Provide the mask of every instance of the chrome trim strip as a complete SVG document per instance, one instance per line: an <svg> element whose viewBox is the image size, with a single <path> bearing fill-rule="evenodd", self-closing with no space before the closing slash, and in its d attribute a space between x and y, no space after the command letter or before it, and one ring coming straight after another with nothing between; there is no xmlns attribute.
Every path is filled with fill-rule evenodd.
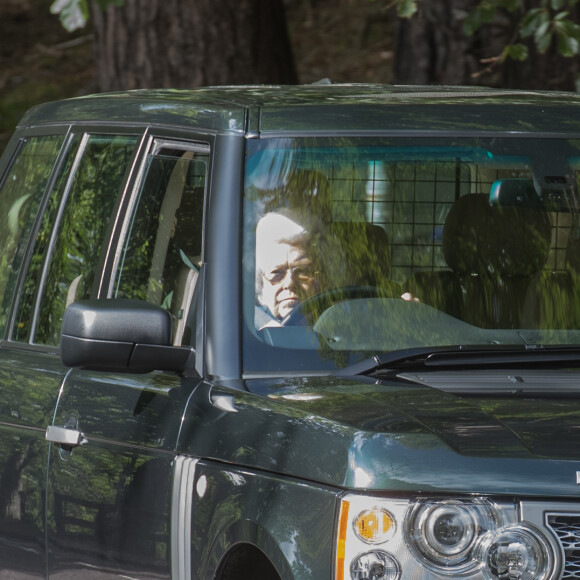
<svg viewBox="0 0 580 580"><path fill-rule="evenodd" d="M191 531L193 486L196 466L199 459L177 455L174 462L174 470L171 513L171 580L191 580Z"/></svg>

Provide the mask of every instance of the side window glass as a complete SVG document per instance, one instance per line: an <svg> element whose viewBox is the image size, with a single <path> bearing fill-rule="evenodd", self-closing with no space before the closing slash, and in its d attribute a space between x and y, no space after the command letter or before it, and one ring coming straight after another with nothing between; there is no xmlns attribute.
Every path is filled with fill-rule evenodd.
<svg viewBox="0 0 580 580"><path fill-rule="evenodd" d="M19 341L28 341L30 337L35 301L40 285L44 260L51 237L52 231L57 219L58 211L63 194L70 176L74 161L77 155L82 136L76 136L72 141L68 150L61 170L56 180L42 215L40 227L35 240L33 253L24 282L17 310L15 324L12 333L12 339Z"/></svg>
<svg viewBox="0 0 580 580"><path fill-rule="evenodd" d="M46 273L44 287L38 303L35 307L37 319L35 333L29 340L42 344L58 344L62 319L66 306L74 301L91 296L99 262L103 257L102 253L113 210L117 200L137 143L137 137L130 136L90 135L81 147L82 156L68 182L64 209L58 219L58 226L49 245L50 261L45 265ZM39 237L44 240L49 237L50 222L45 221Z"/></svg>
<svg viewBox="0 0 580 580"><path fill-rule="evenodd" d="M123 251L114 292L115 297L138 299L162 306L172 313L174 324L174 343L179 344L190 339L185 334L187 307L191 300L201 262L202 240L203 205L209 155L205 149L188 150L165 147L146 161L148 165Z"/></svg>
<svg viewBox="0 0 580 580"><path fill-rule="evenodd" d="M64 136L31 137L23 142L15 159L8 171L0 190L0 246L3 250L0 254L0 330L4 329L17 277L23 261L25 248L47 183L64 140Z"/></svg>

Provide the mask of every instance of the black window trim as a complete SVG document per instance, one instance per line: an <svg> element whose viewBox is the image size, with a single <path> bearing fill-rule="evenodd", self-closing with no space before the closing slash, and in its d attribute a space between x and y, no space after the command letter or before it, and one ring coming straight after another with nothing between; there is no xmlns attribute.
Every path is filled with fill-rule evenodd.
<svg viewBox="0 0 580 580"><path fill-rule="evenodd" d="M28 273L37 237L48 202L52 190L63 166L68 152L73 142L74 138L71 127L62 125L53 127L43 127L39 129L23 130L18 136L18 142L8 165L2 168L5 177L24 144L29 139L63 135L63 142L50 173L45 189L42 195L29 240L28 240L21 267L17 278L15 291L8 314L4 339L12 341L13 339L18 309L21 300L24 283ZM38 300L38 296L35 296L35 304Z"/></svg>
<svg viewBox="0 0 580 580"><path fill-rule="evenodd" d="M42 207L38 214L34 234L31 238L27 252L26 268L22 268L23 273L18 282L18 299L15 303L11 314L10 335L12 337L16 314L24 281L28 272L29 262L33 252L39 227L49 198L54 186L54 181L58 176L71 145L75 137L81 136L79 145L75 153L75 157L60 200L56 218L52 226L51 234L44 259L39 283L34 300L29 343L36 345L35 338L40 309L49 269L61 222L67 205L75 175L91 137L96 135L118 137L124 136L128 137L134 136L137 140L133 158L129 164L124 179L122 189L118 196L115 211L117 217L113 221L118 221L120 203L125 195L128 180L143 140L143 128L131 127L107 127L100 125L86 125L72 125L68 127L68 135L67 146L62 148L58 160L55 164L49 185L46 189ZM102 282L105 274L105 265L107 261L107 252L103 251L100 259L97 278ZM50 127L43 127L50 135Z"/></svg>

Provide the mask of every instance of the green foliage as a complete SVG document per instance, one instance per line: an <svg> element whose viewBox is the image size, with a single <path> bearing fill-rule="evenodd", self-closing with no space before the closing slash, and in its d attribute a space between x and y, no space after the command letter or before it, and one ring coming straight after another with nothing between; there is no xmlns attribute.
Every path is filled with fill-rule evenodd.
<svg viewBox="0 0 580 580"><path fill-rule="evenodd" d="M89 17L89 8L87 0L55 0L50 8L51 14L58 14L63 27L70 32L85 26Z"/></svg>
<svg viewBox="0 0 580 580"><path fill-rule="evenodd" d="M563 12L554 19L554 30L558 38L558 45L560 53L565 56L570 57L579 54L580 50L580 26L574 23L567 18L568 12ZM561 15L561 19L557 17Z"/></svg>
<svg viewBox="0 0 580 580"><path fill-rule="evenodd" d="M531 38L540 53L546 52L554 41L557 45L560 54L566 57L572 57L580 54L580 25L576 24L570 17L570 9L577 4L579 0L541 0L539 8L526 9L524 0L481 0L477 6L467 16L464 23L464 30L467 35L472 35L484 26L491 24L500 12L507 12L515 17L516 33L512 42L506 46L498 60L503 61L509 58L520 61L526 59L528 55L528 48L517 40ZM399 17L408 18L413 16L418 9L418 1L405 0L395 0Z"/></svg>
<svg viewBox="0 0 580 580"><path fill-rule="evenodd" d="M397 12L399 17L406 18L412 17L416 13L418 8L417 5L417 1L413 0L397 0Z"/></svg>
<svg viewBox="0 0 580 580"><path fill-rule="evenodd" d="M70 32L86 26L90 15L88 0L54 0L50 8L51 14L58 14L63 27ZM117 6L121 6L125 0L96 0L97 5L103 10L110 4Z"/></svg>
<svg viewBox="0 0 580 580"><path fill-rule="evenodd" d="M518 61L523 61L527 59L528 55L528 48L524 45L520 43L515 44L507 45L504 49L500 58L501 61L504 61L508 58Z"/></svg>

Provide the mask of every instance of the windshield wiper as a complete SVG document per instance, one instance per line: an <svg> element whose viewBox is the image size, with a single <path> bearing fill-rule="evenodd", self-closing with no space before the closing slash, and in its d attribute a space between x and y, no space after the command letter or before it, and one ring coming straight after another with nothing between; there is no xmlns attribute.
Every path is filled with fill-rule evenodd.
<svg viewBox="0 0 580 580"><path fill-rule="evenodd" d="M501 348L495 345L488 347L484 346L428 347L413 348L394 351L377 355L349 366L341 370L337 374L343 376L363 374L370 374L388 369L399 370L403 368L464 367L477 367L552 364L580 363L580 346L553 346L537 345L515 346L508 345Z"/></svg>
<svg viewBox="0 0 580 580"><path fill-rule="evenodd" d="M370 373L387 367L396 368L410 364L417 365L422 365L425 358L430 355L444 349L449 351L449 347L418 347L414 348L403 349L375 355L371 357L348 366L338 371L334 374L341 376L351 376Z"/></svg>
<svg viewBox="0 0 580 580"><path fill-rule="evenodd" d="M425 360L425 366L454 366L458 365L467 366L528 364L567 363L571 362L580 363L580 346L558 346L528 345L523 347L511 347L482 349L450 351L430 354Z"/></svg>

